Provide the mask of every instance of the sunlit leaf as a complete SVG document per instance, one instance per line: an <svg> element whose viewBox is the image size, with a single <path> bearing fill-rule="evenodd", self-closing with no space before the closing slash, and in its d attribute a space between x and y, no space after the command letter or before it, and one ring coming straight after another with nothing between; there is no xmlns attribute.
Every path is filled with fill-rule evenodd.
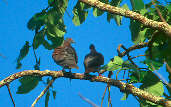
<svg viewBox="0 0 171 107"><path fill-rule="evenodd" d="M63 36L65 33L65 31L60 30L57 25L54 25L48 24L47 28L48 27L47 33L48 31L48 35L52 36L53 37L63 37Z"/></svg>
<svg viewBox="0 0 171 107"><path fill-rule="evenodd" d="M112 18L113 19L116 21L116 23L118 26L121 25L122 16L116 15L109 13L107 13L107 21L110 22ZM111 0L109 4L113 6L120 7L120 2L121 4L122 0Z"/></svg>
<svg viewBox="0 0 171 107"><path fill-rule="evenodd" d="M150 85L149 85L145 83L139 87L141 88L139 89L142 89L156 96L162 96L164 92L164 87L162 82L160 81L158 82L154 83L156 84ZM158 105L149 101L144 101L144 105L149 105L157 107L161 107L163 106L158 106Z"/></svg>
<svg viewBox="0 0 171 107"><path fill-rule="evenodd" d="M77 2L77 3L73 10L74 18L73 16L72 20L76 27L77 26L78 26L83 23L88 15L88 11L84 10L86 5L87 4L85 4L81 2Z"/></svg>
<svg viewBox="0 0 171 107"><path fill-rule="evenodd" d="M123 98L122 96L121 100L127 100L129 94L127 93L123 93Z"/></svg>
<svg viewBox="0 0 171 107"><path fill-rule="evenodd" d="M93 8L93 15L96 17L100 16L105 12L96 8Z"/></svg>
<svg viewBox="0 0 171 107"><path fill-rule="evenodd" d="M123 59L118 56L115 56L113 60L114 61L111 61L101 69L106 69L108 71L112 71L122 68L122 65L124 61L122 60Z"/></svg>
<svg viewBox="0 0 171 107"><path fill-rule="evenodd" d="M33 16L29 21L27 24L28 29L32 30L39 29L41 29L39 28L45 24L45 22L44 24L46 17L47 19L47 16L45 12L40 12L42 13L38 13Z"/></svg>

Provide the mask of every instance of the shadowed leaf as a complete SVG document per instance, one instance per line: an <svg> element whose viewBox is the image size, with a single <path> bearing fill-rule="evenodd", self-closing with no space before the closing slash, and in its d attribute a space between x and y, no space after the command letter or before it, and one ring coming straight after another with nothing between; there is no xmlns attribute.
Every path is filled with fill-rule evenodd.
<svg viewBox="0 0 171 107"><path fill-rule="evenodd" d="M21 60L28 54L30 46L29 47L29 42L27 41L26 40L25 44L20 51L20 53L17 59L17 65L16 69L17 69L21 68L22 64L21 65Z"/></svg>
<svg viewBox="0 0 171 107"><path fill-rule="evenodd" d="M17 92L15 93L20 94L24 94L28 93L36 87L41 79L41 77L35 76L24 76L23 78L19 79L19 81L21 84L18 88Z"/></svg>

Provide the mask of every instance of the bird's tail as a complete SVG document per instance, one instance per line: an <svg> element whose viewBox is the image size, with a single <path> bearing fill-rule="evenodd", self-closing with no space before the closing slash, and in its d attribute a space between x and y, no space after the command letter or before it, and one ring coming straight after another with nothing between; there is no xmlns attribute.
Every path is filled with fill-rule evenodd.
<svg viewBox="0 0 171 107"><path fill-rule="evenodd" d="M80 69L79 68L76 64L75 64L70 66L72 68Z"/></svg>

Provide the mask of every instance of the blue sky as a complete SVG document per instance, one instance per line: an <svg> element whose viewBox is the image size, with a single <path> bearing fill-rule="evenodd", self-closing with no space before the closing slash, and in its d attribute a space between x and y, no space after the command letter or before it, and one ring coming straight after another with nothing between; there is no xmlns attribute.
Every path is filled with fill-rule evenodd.
<svg viewBox="0 0 171 107"><path fill-rule="evenodd" d="M9 3L7 4L2 0L0 2L0 11L1 15L0 20L0 53L4 55L6 58L0 57L0 65L1 69L0 76L0 80L14 73L26 70L34 69L33 67L35 63L35 57L34 59L32 48L30 48L30 51L27 57L22 61L23 65L21 69L17 70L15 69L16 65L16 59L22 46L23 46L26 40L32 42L34 36L34 32L27 29L27 23L32 16L36 13L47 7L47 1L41 0L31 0L7 1ZM83 73L84 71L83 61L86 54L89 53L89 46L92 42L96 47L97 51L103 54L105 58L105 64L110 61L110 59L117 55L116 49L119 44L123 44L127 47L134 45L131 41L131 34L129 30L129 19L124 18L122 22L123 24L119 28L113 20L109 24L106 20L106 15L99 17L95 18L90 11L85 22L80 26L75 26L72 22L72 18L65 15L64 19L67 26L67 32L64 37L72 37L76 43L72 45L76 49L78 57L78 62L79 70L73 69L72 72L76 72ZM56 99L54 100L51 92L49 107L54 107L58 106L63 107L90 107L90 105L81 99L78 95L79 92L85 97L89 99L95 103L95 104L100 105L101 99L106 86L106 84L100 83L94 83L87 81L76 80L72 80L71 86L68 79L64 78L58 78L53 85L55 90L57 91ZM34 90L27 94L16 94L17 89L20 83L16 80L10 84L12 93L17 107L27 107L31 105L35 99L46 86L46 85L41 82L39 84ZM41 58L40 70L62 70L58 65L56 65L51 57L53 50L47 50L41 45L36 52L37 56ZM113 106L121 107L125 107L134 105L138 105L138 103L131 94L127 101L121 101L122 95L123 95L118 88L112 86L111 91L112 102ZM0 107L8 106L12 107L12 103L6 87L5 86L0 89ZM36 105L36 107L43 107L44 105L45 96L43 96ZM142 53L138 51L130 54L135 56ZM104 107L108 106L107 105L107 95L104 101ZM72 6L67 9L69 10L72 8L76 2L75 0L72 5ZM124 0L122 4L126 3L130 4L128 1ZM44 77L43 80L47 80L47 77Z"/></svg>

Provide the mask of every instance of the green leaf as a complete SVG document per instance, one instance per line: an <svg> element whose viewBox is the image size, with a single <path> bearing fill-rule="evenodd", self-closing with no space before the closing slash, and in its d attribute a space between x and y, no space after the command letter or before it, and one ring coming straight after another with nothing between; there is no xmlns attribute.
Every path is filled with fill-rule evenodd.
<svg viewBox="0 0 171 107"><path fill-rule="evenodd" d="M122 17L122 16L117 15L113 15L114 18L117 25L120 26L121 25Z"/></svg>
<svg viewBox="0 0 171 107"><path fill-rule="evenodd" d="M137 20L132 20L131 18L130 26L129 27L131 31L131 33L132 41L136 44L144 42L146 38L145 36L147 29L148 28L142 29L141 25L142 26L140 22L135 21Z"/></svg>
<svg viewBox="0 0 171 107"><path fill-rule="evenodd" d="M130 83L139 83L137 82L141 83L145 83L149 85L152 85L159 81L160 81L158 77L152 72L148 71L144 71L138 70L136 71L129 71L130 74L131 72L130 79L131 79Z"/></svg>
<svg viewBox="0 0 171 107"><path fill-rule="evenodd" d="M54 1L55 0L48 0L48 4L51 5Z"/></svg>
<svg viewBox="0 0 171 107"><path fill-rule="evenodd" d="M125 5L121 6L123 9L129 10L129 8L127 4L123 4Z"/></svg>
<svg viewBox="0 0 171 107"><path fill-rule="evenodd" d="M131 73L130 78L131 80L128 82L133 83L137 83L142 82L144 78L147 73L145 72L141 72L135 71Z"/></svg>
<svg viewBox="0 0 171 107"><path fill-rule="evenodd" d="M115 19L117 25L120 26L121 24L122 16L116 15L109 13L107 13L107 22L108 20L109 24L111 19ZM120 7L120 2L121 4L122 0L112 0L110 3L110 5L118 7Z"/></svg>
<svg viewBox="0 0 171 107"><path fill-rule="evenodd" d="M160 69L161 65L162 67L164 62L160 59L161 60L153 60L145 58L147 59L142 62L142 63L146 64L148 66L149 70L153 71L156 70ZM154 68L154 69L153 70L153 68Z"/></svg>
<svg viewBox="0 0 171 107"><path fill-rule="evenodd" d="M112 62L111 60L105 67L104 65L104 69L106 69L108 71L112 71L122 68L122 65L124 61L122 60L123 59L118 56L115 56ZM102 67L102 69L103 69L103 68Z"/></svg>
<svg viewBox="0 0 171 107"><path fill-rule="evenodd" d="M77 3L73 10L74 18L73 16L72 20L76 27L77 26L78 26L84 22L88 15L88 11L85 11L84 9L86 6L87 5L81 2L77 2Z"/></svg>
<svg viewBox="0 0 171 107"><path fill-rule="evenodd" d="M127 100L129 94L128 93L124 93L122 98L120 99L123 100Z"/></svg>
<svg viewBox="0 0 171 107"><path fill-rule="evenodd" d="M117 25L120 26L121 25L122 17L123 16L117 15L113 15L114 18ZM125 4L120 8L123 8L129 10L128 6L129 5Z"/></svg>
<svg viewBox="0 0 171 107"><path fill-rule="evenodd" d="M56 91L52 91L53 93L53 97L55 100L56 96Z"/></svg>
<svg viewBox="0 0 171 107"><path fill-rule="evenodd" d="M142 89L156 96L162 96L164 92L164 87L162 82L160 81L156 82L155 84L151 85L150 85L147 83L142 84L140 87L140 89ZM158 105L149 101L143 101L143 105L152 105L149 107L153 106L158 107L162 107Z"/></svg>
<svg viewBox="0 0 171 107"><path fill-rule="evenodd" d="M27 40L22 48L21 47L20 53L17 59L17 65L16 69L17 69L21 68L21 64L22 65L20 61L23 60L24 57L28 54L30 46L29 47L29 42Z"/></svg>
<svg viewBox="0 0 171 107"><path fill-rule="evenodd" d="M145 8L145 6L143 0L130 0L131 2L131 3L133 10L140 10Z"/></svg>
<svg viewBox="0 0 171 107"><path fill-rule="evenodd" d="M54 25L48 24L47 28L48 27L47 33L49 33L47 34L53 37L63 37L65 33L65 31L60 30L57 25Z"/></svg>
<svg viewBox="0 0 171 107"><path fill-rule="evenodd" d="M116 6L120 6L120 3L123 1L121 0L111 0L110 5L118 7Z"/></svg>
<svg viewBox="0 0 171 107"><path fill-rule="evenodd" d="M100 15L104 14L105 11L101 10L97 9L99 8L94 7L93 10L93 14L95 17L102 16ZM108 4L108 0L98 0L104 3Z"/></svg>
<svg viewBox="0 0 171 107"><path fill-rule="evenodd" d="M17 62L17 64L16 69L20 69L22 66L21 62Z"/></svg>
<svg viewBox="0 0 171 107"><path fill-rule="evenodd" d="M28 29L32 30L39 29L41 29L39 28L45 24L45 20L47 17L46 13L44 12L40 12L42 13L38 13L33 16L29 21L27 24Z"/></svg>
<svg viewBox="0 0 171 107"><path fill-rule="evenodd" d="M33 45L32 43L34 49L36 49L43 43L45 35L45 30L44 29L35 34L33 41Z"/></svg>
<svg viewBox="0 0 171 107"><path fill-rule="evenodd" d="M131 36L132 40L135 44L144 42L146 39L146 34L147 28L144 29L142 24L139 22L135 20L132 20L131 18L130 26L129 27L131 31ZM139 11L141 15L143 15L148 11L146 9L142 9Z"/></svg>
<svg viewBox="0 0 171 107"><path fill-rule="evenodd" d="M24 76L23 78L19 79L19 81L21 84L18 88L17 92L15 93L20 94L24 94L28 93L36 87L41 79L41 77L35 76Z"/></svg>
<svg viewBox="0 0 171 107"><path fill-rule="evenodd" d="M50 91L48 90L45 97L45 107L48 107L48 104L50 95Z"/></svg>
<svg viewBox="0 0 171 107"><path fill-rule="evenodd" d="M64 37L54 37L50 35L47 33L47 39L51 41L51 44L49 44L46 40L43 44L43 45L45 48L50 50L55 48L59 46L63 43Z"/></svg>
<svg viewBox="0 0 171 107"><path fill-rule="evenodd" d="M105 12L94 7L93 10L93 15L96 17L100 16Z"/></svg>

